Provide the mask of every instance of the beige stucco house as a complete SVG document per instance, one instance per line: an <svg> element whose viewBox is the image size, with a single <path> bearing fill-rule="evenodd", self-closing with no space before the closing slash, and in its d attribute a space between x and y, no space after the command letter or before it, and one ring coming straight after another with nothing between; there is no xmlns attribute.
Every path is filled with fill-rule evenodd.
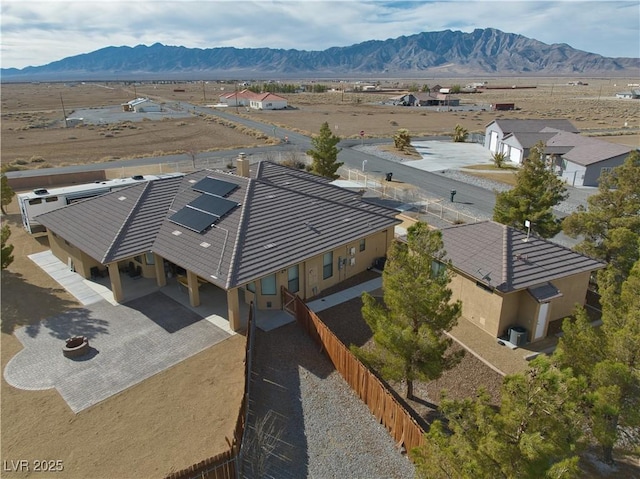
<svg viewBox="0 0 640 479"><path fill-rule="evenodd" d="M367 269L377 257L384 256L394 236L394 227L399 221L394 210L366 202L360 195L330 184L328 180L303 171L264 161L250 166L246 159L239 159L235 172L203 170L180 177L161 179L133 185L38 216L38 221L47 228L50 246L55 256L85 278L90 278L93 273L107 271L114 299L119 302L127 301L128 293L123 287L122 275L134 275L154 279L160 288L167 286L168 278L176 276L188 290L191 306L200 305L200 287L203 282L210 283L226 292L229 322L232 329L240 330L239 302L254 302L258 309L282 309L281 286L305 299L311 298L325 289Z"/></svg>
<svg viewBox="0 0 640 479"><path fill-rule="evenodd" d="M536 237L493 221L483 221L478 223L458 225L442 229L443 244L455 274L450 286L453 293L452 300L462 300L462 316L494 337L508 336L509 328L520 327L526 329L526 341L534 342L545 338L550 322L562 319L572 314L576 304L584 305L591 273L607 265L547 240Z"/></svg>

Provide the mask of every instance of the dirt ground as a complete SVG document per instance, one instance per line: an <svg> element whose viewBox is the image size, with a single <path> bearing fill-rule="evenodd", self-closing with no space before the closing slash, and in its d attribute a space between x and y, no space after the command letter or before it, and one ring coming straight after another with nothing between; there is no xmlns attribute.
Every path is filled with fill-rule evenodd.
<svg viewBox="0 0 640 479"><path fill-rule="evenodd" d="M43 391L18 390L8 385L3 377L0 388L1 426L1 455L5 465L1 478L21 477L92 478L99 479L161 477L215 455L227 448L225 437L231 437L240 405L244 383L243 372L245 336L236 335L185 361L78 414L73 413L55 389ZM13 231L9 242L15 246L13 264L2 272L1 347L1 366L3 372L7 362L23 347L12 333L15 329L81 305L29 259L26 255L46 249L46 243L29 236L22 227L15 202L10 205L6 219ZM38 460L60 460L65 470L54 474L33 472L34 462ZM11 461L28 460L32 472L10 473Z"/></svg>
<svg viewBox="0 0 640 479"><path fill-rule="evenodd" d="M0 93L2 108L2 164L28 169L100 162L138 157L221 150L274 143L274 139L231 124L221 123L212 115L196 115L183 119L147 120L64 128L64 117L72 117L76 110L117 106L136 97L148 97L163 104L185 101L202 106L216 104L220 94L234 90L234 85L195 82L178 84L69 83L3 84ZM579 128L592 135L606 134L605 139L640 147L640 101L614 98L616 92L626 90L632 79L588 79L588 85L568 86L568 78L492 79L494 85L537 86L532 88L486 90L481 93L457 95L463 107L476 108L480 111L450 111L446 108L434 109L381 105L398 92L378 93L331 92L320 94L286 94L291 109L279 111L262 111L226 108L226 112L248 117L307 134L317 133L325 120L334 133L343 138L358 138L361 130L366 137L390 137L401 128L407 128L412 136L451 134L458 123L472 132L482 133L489 122L498 118L568 118ZM514 102L515 111L490 111L489 105L500 102ZM461 80L437 79L441 86L455 84ZM417 84L434 84L435 80L426 80ZM397 88L410 85L381 85Z"/></svg>

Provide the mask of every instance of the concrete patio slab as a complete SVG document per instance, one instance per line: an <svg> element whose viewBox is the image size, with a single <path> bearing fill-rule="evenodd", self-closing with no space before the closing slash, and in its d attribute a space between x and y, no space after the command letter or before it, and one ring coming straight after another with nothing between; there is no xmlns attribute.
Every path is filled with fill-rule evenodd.
<svg viewBox="0 0 640 479"><path fill-rule="evenodd" d="M77 413L154 375L228 338L231 334L221 329L163 293L158 292L115 307L105 300L69 311L36 324L17 329L14 333L24 347L6 366L4 376L9 384L19 389L34 390L56 388L72 410ZM77 359L65 358L62 353L63 341L72 336L84 336L89 339L90 353Z"/></svg>

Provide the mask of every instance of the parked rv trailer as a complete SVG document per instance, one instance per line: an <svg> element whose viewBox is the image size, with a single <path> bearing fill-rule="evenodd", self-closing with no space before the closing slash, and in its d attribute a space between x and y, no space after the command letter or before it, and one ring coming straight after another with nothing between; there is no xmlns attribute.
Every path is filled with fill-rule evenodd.
<svg viewBox="0 0 640 479"><path fill-rule="evenodd" d="M40 188L27 193L18 193L17 197L24 227L31 234L45 231L45 228L34 219L37 215L52 211L78 201L93 197L141 182L184 175L181 172L157 175L138 175L128 178L100 181L92 183L50 189Z"/></svg>

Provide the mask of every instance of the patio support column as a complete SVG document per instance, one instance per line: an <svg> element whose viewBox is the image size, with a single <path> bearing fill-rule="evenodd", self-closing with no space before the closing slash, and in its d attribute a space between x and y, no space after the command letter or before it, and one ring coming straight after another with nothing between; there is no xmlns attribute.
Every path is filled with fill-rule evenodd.
<svg viewBox="0 0 640 479"><path fill-rule="evenodd" d="M164 259L160 256L153 252L154 257L155 273L158 287L162 287L167 284L167 280L166 275L164 269Z"/></svg>
<svg viewBox="0 0 640 479"><path fill-rule="evenodd" d="M111 284L111 288L114 299L117 303L121 303L124 298L119 268L117 261L112 263L108 264L108 268L109 276Z"/></svg>
<svg viewBox="0 0 640 479"><path fill-rule="evenodd" d="M239 303L239 292L238 288L232 288L227 291L227 299L228 311L229 325L232 331L237 331L241 329L241 323Z"/></svg>
<svg viewBox="0 0 640 479"><path fill-rule="evenodd" d="M200 305L199 290L199 285L197 275L191 271L187 271L187 277L189 293L189 297L191 306L196 307Z"/></svg>

